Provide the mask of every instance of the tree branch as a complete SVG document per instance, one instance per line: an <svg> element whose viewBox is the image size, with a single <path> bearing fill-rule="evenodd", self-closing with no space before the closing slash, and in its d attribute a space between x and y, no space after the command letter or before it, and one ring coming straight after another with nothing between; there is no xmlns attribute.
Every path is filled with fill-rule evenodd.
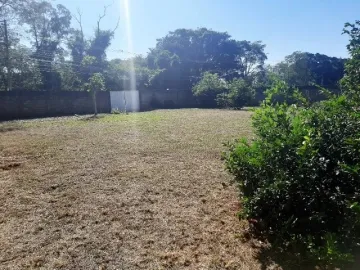
<svg viewBox="0 0 360 270"><path fill-rule="evenodd" d="M114 33L116 31L119 26L120 21L120 17L119 15L117 22L117 23L113 31L111 32Z"/></svg>
<svg viewBox="0 0 360 270"><path fill-rule="evenodd" d="M107 10L110 7L114 4L114 0L111 4L107 5L104 6L104 10L102 15L99 15L99 20L98 18L97 24L98 28L97 29L99 35L100 31L100 23L102 19L106 16Z"/></svg>
<svg viewBox="0 0 360 270"><path fill-rule="evenodd" d="M78 18L75 14L74 18L78 23L80 28L81 34L82 43L84 40L84 36L82 22L82 13L80 9L78 8L77 7L77 12Z"/></svg>

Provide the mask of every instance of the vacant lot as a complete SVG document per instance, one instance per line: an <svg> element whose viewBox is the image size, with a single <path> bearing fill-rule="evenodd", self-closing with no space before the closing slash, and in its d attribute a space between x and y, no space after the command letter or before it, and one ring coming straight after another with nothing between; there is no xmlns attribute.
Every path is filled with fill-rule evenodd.
<svg viewBox="0 0 360 270"><path fill-rule="evenodd" d="M200 269L260 269L261 265L255 258L255 249L239 240L243 227L235 215L239 208L236 189L230 182L231 178L224 170L221 159L222 143L240 136L251 136L250 113L242 111L202 110L171 110L125 115L106 115L94 120L84 117L70 117L0 123L0 269Z"/></svg>

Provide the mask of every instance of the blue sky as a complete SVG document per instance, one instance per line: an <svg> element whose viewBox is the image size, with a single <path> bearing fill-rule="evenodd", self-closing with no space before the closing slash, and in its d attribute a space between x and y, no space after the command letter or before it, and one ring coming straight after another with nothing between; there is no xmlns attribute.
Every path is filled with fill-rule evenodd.
<svg viewBox="0 0 360 270"><path fill-rule="evenodd" d="M102 24L102 29L113 29L120 16L120 25L116 32L112 45L108 53L109 58L119 57L126 58L132 55L117 52L116 50L124 50L145 55L148 49L155 46L157 38L161 38L169 32L178 28L189 28L206 27L218 31L227 31L234 39L251 41L262 40L266 45L266 52L268 56L268 63L272 64L281 61L286 56L295 51L306 51L314 53L319 52L330 56L347 57L346 51L347 37L341 34L344 23L348 21L352 22L360 18L360 0L354 0L128 0L129 12L129 20L126 19L124 6L125 0L115 0ZM111 4L113 0L58 0L54 2L63 4L75 14L77 6L82 11L85 34L91 35L96 23L98 15L102 13L104 4ZM126 29L127 21L130 21L131 28L131 40L132 46L128 44L129 38Z"/></svg>

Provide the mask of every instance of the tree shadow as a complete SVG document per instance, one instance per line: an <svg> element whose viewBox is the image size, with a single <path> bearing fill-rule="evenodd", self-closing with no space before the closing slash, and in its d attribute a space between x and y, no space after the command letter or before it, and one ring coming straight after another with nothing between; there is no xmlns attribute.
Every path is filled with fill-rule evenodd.
<svg viewBox="0 0 360 270"><path fill-rule="evenodd" d="M104 118L106 116L102 115L90 115L92 116L88 116L82 117L78 120L83 121L93 121Z"/></svg>
<svg viewBox="0 0 360 270"><path fill-rule="evenodd" d="M342 266L328 266L320 265L316 262L306 261L303 260L299 257L289 253L283 253L269 247L260 247L255 257L261 264L261 270L274 269L272 267L274 264L279 266L283 270L320 270L324 269L329 270L333 269L342 270L356 270L360 269L360 250L357 251L354 256L354 262L341 265Z"/></svg>
<svg viewBox="0 0 360 270"><path fill-rule="evenodd" d="M315 264L307 262L302 261L297 257L288 253L282 253L269 247L261 247L255 257L261 264L261 269L264 270L270 269L275 264L279 266L283 270L310 270L319 269Z"/></svg>
<svg viewBox="0 0 360 270"><path fill-rule="evenodd" d="M19 123L10 122L6 122L2 123L0 121L0 133L2 133L14 131L20 130L24 129L24 126Z"/></svg>
<svg viewBox="0 0 360 270"><path fill-rule="evenodd" d="M354 257L354 261L353 263L346 266L348 268L344 268L342 269L351 270L359 270L360 268L360 249L359 249L355 251Z"/></svg>

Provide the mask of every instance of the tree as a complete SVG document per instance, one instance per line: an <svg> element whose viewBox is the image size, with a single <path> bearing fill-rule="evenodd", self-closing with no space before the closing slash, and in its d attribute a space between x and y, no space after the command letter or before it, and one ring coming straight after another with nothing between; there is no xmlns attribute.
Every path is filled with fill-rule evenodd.
<svg viewBox="0 0 360 270"><path fill-rule="evenodd" d="M98 113L97 106L97 92L105 90L105 83L103 75L100 73L94 73L89 79L88 83L85 84L85 86L87 90L91 95L93 100L94 110L94 115L95 117Z"/></svg>
<svg viewBox="0 0 360 270"><path fill-rule="evenodd" d="M15 12L19 12L20 10L25 8L30 2L34 2L36 0L0 0L0 14L5 17L5 13Z"/></svg>
<svg viewBox="0 0 360 270"><path fill-rule="evenodd" d="M23 89L34 90L38 90L41 85L41 75L36 62L30 58L29 59L30 49L25 47L18 44L15 45L13 44L9 51L11 58L11 67L12 71L11 80L11 90ZM8 80L8 72L2 67L6 67L7 65L4 58L0 58L0 65L1 69L0 76L0 91L4 91L7 90Z"/></svg>
<svg viewBox="0 0 360 270"><path fill-rule="evenodd" d="M111 44L111 41L118 26L119 20L114 30L101 30L101 21L106 16L107 10L111 5L104 7L103 13L99 15L93 37L88 39L84 36L82 21L82 14L80 10L77 11L77 16L74 17L78 24L80 29L72 29L68 43L72 58L73 64L72 73L65 77L77 85L87 83L92 76L93 73L107 73L106 82L109 77L109 74L113 74L114 66L110 65L110 70L106 57L106 51ZM86 64L84 66L84 59Z"/></svg>
<svg viewBox="0 0 360 270"><path fill-rule="evenodd" d="M58 5L54 8L51 3L44 1L39 2L31 1L22 12L20 16L22 23L29 26L27 30L32 39L31 42L34 48L33 57L37 60L39 68L41 72L43 85L44 89L48 90L53 89L54 79L54 72L52 68L52 62L56 59L56 54L62 51L61 44L64 39L68 34L70 29L71 15L69 10L64 5Z"/></svg>
<svg viewBox="0 0 360 270"><path fill-rule="evenodd" d="M339 58L335 57L331 57L321 54L318 53L314 54L310 54L310 58L308 66L312 75L314 83L325 87L338 88L340 79L344 76L344 66L346 59Z"/></svg>
<svg viewBox="0 0 360 270"><path fill-rule="evenodd" d="M344 28L343 33L348 35L350 39L348 46L347 44L347 49L351 57L345 64L345 75L341 82L342 87L346 92L350 99L354 99L358 102L360 102L360 70L359 72L360 64L360 20L356 20L355 23L346 23Z"/></svg>
<svg viewBox="0 0 360 270"><path fill-rule="evenodd" d="M227 97L229 101L229 105L230 107L239 108L239 109L244 107L245 105L249 105L254 100L255 96L255 91L253 87L252 87L250 83L243 79L233 79L229 85L229 92L227 96Z"/></svg>
<svg viewBox="0 0 360 270"><path fill-rule="evenodd" d="M265 47L266 46L259 41L255 42L245 41L237 41L236 44L237 48L236 57L236 67L228 72L227 77L229 79L237 78L241 78L251 82L256 79L257 76L263 71L264 67L264 63L267 57L264 51Z"/></svg>
<svg viewBox="0 0 360 270"><path fill-rule="evenodd" d="M216 99L219 94L221 94L225 93L227 89L227 85L225 81L226 80L221 79L217 74L213 74L209 72L205 72L202 77L202 78L192 89L194 96L197 97L200 104L202 106L211 108L212 107L216 107Z"/></svg>
<svg viewBox="0 0 360 270"><path fill-rule="evenodd" d="M0 87L4 90L11 90L13 81L12 74L13 74L12 57L12 53L15 47L19 44L20 32L16 27L17 22L20 11L29 0L0 0L0 39L1 43L0 50L0 54L3 56L1 60L1 72L2 82L4 83L4 87Z"/></svg>
<svg viewBox="0 0 360 270"><path fill-rule="evenodd" d="M147 57L147 62L148 66L154 69L169 69L173 67L177 64L179 64L179 57L175 54L174 54L167 50L154 49L150 49L150 51Z"/></svg>
<svg viewBox="0 0 360 270"><path fill-rule="evenodd" d="M289 84L301 87L313 85L314 84L334 89L338 88L338 83L344 74L344 67L345 59L327 56L319 53L314 54L306 52L299 52L297 51L285 57L285 60L272 67L272 71L285 81Z"/></svg>
<svg viewBox="0 0 360 270"><path fill-rule="evenodd" d="M136 57L124 60L116 59L110 60L105 70L104 76L106 81L107 89L115 91L118 90L127 90L131 88L130 80L134 73L137 89L147 88L153 84L154 78L162 71L158 69L151 69L147 67L146 59L140 56L136 56Z"/></svg>
<svg viewBox="0 0 360 270"><path fill-rule="evenodd" d="M16 45L18 46L14 46L10 52L11 56L11 65L13 69L12 80L12 89L15 90L19 89L24 90L24 89L29 90L39 90L42 84L42 80L40 71L36 61L34 59L28 58L32 51L27 47L20 45Z"/></svg>
<svg viewBox="0 0 360 270"><path fill-rule="evenodd" d="M168 33L165 37L158 39L156 47L149 52L148 57L149 67L155 67L163 70L155 80L159 88L182 89L190 89L194 84L198 82L204 72L217 73L219 76L228 80L235 78L253 79L262 68L266 56L264 52L264 45L260 42L239 41L233 40L229 34L225 32L219 32L203 28L196 29L179 29Z"/></svg>

